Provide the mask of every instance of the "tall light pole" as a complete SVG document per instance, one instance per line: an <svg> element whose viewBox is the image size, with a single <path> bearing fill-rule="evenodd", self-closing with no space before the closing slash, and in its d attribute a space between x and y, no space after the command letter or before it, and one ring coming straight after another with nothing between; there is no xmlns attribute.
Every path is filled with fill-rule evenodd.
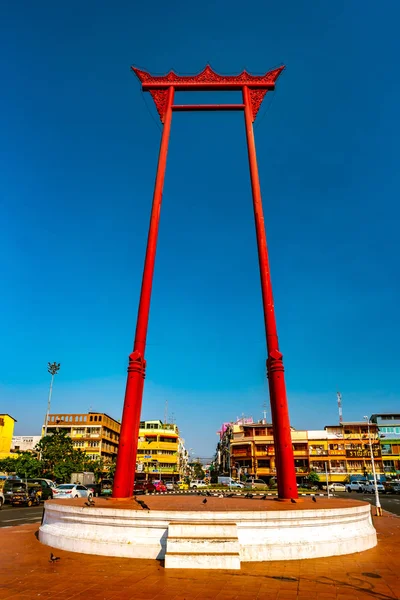
<svg viewBox="0 0 400 600"><path fill-rule="evenodd" d="M53 362L53 363L48 362L48 366L47 370L51 375L51 379L48 398L47 410L45 420L44 432L44 436L48 435L47 434L47 429L48 419L50 411L52 393L54 377L58 372L60 369L60 363Z"/></svg>
<svg viewBox="0 0 400 600"><path fill-rule="evenodd" d="M377 485L377 481L373 451L371 438L370 431L370 421L368 416L364 416L365 421L366 419L368 430L368 435L370 450L372 467L374 484L375 491L376 507L376 516L382 516L382 510L380 502L379 493Z"/></svg>

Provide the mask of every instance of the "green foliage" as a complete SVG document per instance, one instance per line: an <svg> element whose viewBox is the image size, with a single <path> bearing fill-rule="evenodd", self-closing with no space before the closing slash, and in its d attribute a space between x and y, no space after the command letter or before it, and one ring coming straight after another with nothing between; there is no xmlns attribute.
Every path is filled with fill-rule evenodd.
<svg viewBox="0 0 400 600"><path fill-rule="evenodd" d="M1 459L0 462L0 472L2 473L6 473L7 475L15 473L17 464L16 462L17 458L13 458L7 457L8 458Z"/></svg>
<svg viewBox="0 0 400 600"><path fill-rule="evenodd" d="M65 431L61 429L53 434L43 437L36 446L35 450L41 453L43 473L53 479L65 481L70 481L71 473L89 470L84 468L89 462L84 452L74 449L72 440L67 435Z"/></svg>
<svg viewBox="0 0 400 600"><path fill-rule="evenodd" d="M319 483L320 479L319 474L316 472L312 470L311 470L309 474L308 479L309 483L314 484L315 484Z"/></svg>
<svg viewBox="0 0 400 600"><path fill-rule="evenodd" d="M193 463L194 479L198 479L200 480L204 479L205 475L204 471L200 462Z"/></svg>

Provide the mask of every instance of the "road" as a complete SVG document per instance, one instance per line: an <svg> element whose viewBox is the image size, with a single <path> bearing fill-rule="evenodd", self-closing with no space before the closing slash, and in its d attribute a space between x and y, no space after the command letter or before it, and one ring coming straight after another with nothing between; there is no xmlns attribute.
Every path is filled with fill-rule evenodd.
<svg viewBox="0 0 400 600"><path fill-rule="evenodd" d="M400 495L384 494L379 496L381 505L383 509L396 515L400 517ZM340 493L336 492L335 495L336 496L348 499L351 498L368 502L375 506L375 494L361 494L354 492L349 493L345 492Z"/></svg>
<svg viewBox="0 0 400 600"><path fill-rule="evenodd" d="M41 521L43 510L43 503L41 506L27 507L12 507L8 504L5 504L0 511L0 528L31 523L40 523Z"/></svg>

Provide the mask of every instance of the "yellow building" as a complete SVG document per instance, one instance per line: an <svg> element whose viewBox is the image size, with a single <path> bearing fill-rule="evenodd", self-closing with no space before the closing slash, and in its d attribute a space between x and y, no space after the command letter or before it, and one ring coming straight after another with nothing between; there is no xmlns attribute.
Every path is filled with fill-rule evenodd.
<svg viewBox="0 0 400 600"><path fill-rule="evenodd" d="M185 451L181 442L177 425L173 424L164 424L159 420L140 422L137 456L137 467L136 471L148 479L178 480L182 473L184 456Z"/></svg>
<svg viewBox="0 0 400 600"><path fill-rule="evenodd" d="M241 472L255 478L260 478L267 482L276 475L276 464L272 424L262 423L243 422L239 421L231 425L230 454L232 475L237 476L239 467ZM309 462L307 432L291 428L291 434L295 464L296 476L301 479L309 474Z"/></svg>
<svg viewBox="0 0 400 600"><path fill-rule="evenodd" d="M327 426L322 431L308 431L310 468L320 474L320 479L324 480L325 468L328 473L329 482L342 482L359 477L366 478L372 475L372 465L367 422L347 422L337 425ZM371 423L369 427L373 451L375 469L378 477L384 474L381 449L377 424Z"/></svg>
<svg viewBox="0 0 400 600"><path fill-rule="evenodd" d="M10 450L11 448L14 429L14 424L17 420L7 414L0 414L0 459L8 457L11 455Z"/></svg>
<svg viewBox="0 0 400 600"><path fill-rule="evenodd" d="M104 413L88 412L90 413L68 414L51 414L48 416L47 433L51 434L58 429L66 431L68 435L73 441L74 448L81 450L86 453L88 457L95 460L101 457L107 461L116 458L118 448L121 423ZM42 430L42 435L44 435L44 426Z"/></svg>

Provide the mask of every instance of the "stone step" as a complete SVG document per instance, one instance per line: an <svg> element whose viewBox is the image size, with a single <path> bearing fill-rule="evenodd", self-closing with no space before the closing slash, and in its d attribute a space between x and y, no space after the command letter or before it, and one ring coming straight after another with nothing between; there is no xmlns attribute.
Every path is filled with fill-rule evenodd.
<svg viewBox="0 0 400 600"><path fill-rule="evenodd" d="M235 522L214 522L190 521L185 523L181 522L170 522L168 528L168 537L207 538L237 538L237 527Z"/></svg>
<svg viewBox="0 0 400 600"><path fill-rule="evenodd" d="M239 541L237 537L229 537L225 538L219 537L195 537L191 538L187 537L172 537L168 536L167 540L166 551L168 555L170 553L175 554L179 553L184 554L189 554L193 553L202 554L214 554L239 553L240 549Z"/></svg>
<svg viewBox="0 0 400 600"><path fill-rule="evenodd" d="M180 553L167 553L165 557L165 568L194 569L221 569L240 570L241 566L239 552L231 552L222 554L218 553L208 553L206 554L193 552L184 554Z"/></svg>

